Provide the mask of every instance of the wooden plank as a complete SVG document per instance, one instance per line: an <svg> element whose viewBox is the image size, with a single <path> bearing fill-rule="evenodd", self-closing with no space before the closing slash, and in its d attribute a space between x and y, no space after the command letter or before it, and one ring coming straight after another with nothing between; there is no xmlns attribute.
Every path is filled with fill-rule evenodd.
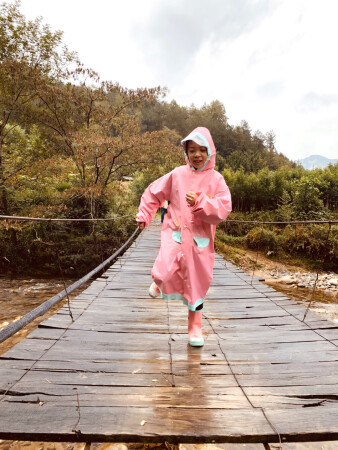
<svg viewBox="0 0 338 450"><path fill-rule="evenodd" d="M305 396L293 395L291 393L285 396L279 395L270 396L263 394L260 396L250 396L250 401L252 405L256 408L273 409L279 408L286 409L293 409L293 410L297 407L305 408L314 406L321 407L327 405L332 405L334 406L337 400L334 399L334 395L326 395L327 399L323 396L316 397L315 394L313 397L309 398Z"/></svg>
<svg viewBox="0 0 338 450"><path fill-rule="evenodd" d="M229 443L225 444L220 443L216 444L179 444L179 450L216 450L220 449L231 450L264 450L265 448L263 444L233 444Z"/></svg>
<svg viewBox="0 0 338 450"><path fill-rule="evenodd" d="M269 396L273 395L278 396L282 395L283 396L296 396L305 398L324 399L331 399L336 400L337 394L336 385L314 385L310 386L303 384L305 385L269 386L250 386L244 387L245 392L247 396L251 399L252 396L260 396L262 395Z"/></svg>
<svg viewBox="0 0 338 450"><path fill-rule="evenodd" d="M34 393L31 389L31 385L25 382L20 382L6 394L4 403L9 404L15 403L19 404L34 403L38 399L45 404L50 404L61 408L74 406L74 398L78 393L81 406L88 406L99 408L122 406L135 407L177 408L204 409L230 409L251 408L250 404L239 387L222 388L221 392L211 391L204 393L199 390L192 391L190 387L182 387L160 386L156 387L106 386L96 385L94 389L84 384L56 385L46 379Z"/></svg>
<svg viewBox="0 0 338 450"><path fill-rule="evenodd" d="M255 365L255 371L253 372L252 367L248 364L238 364L233 366L232 370L235 374L238 380L243 387L254 386L307 386L313 388L313 386L323 384L336 386L337 381L338 365L338 361L322 362L321 364L314 362L300 363L296 362L280 364L272 364L268 363Z"/></svg>
<svg viewBox="0 0 338 450"><path fill-rule="evenodd" d="M338 440L338 409L337 404L325 404L325 405L302 408L295 408L293 413L288 409L265 409L265 414L272 423L277 424L278 432L289 440L293 441L298 440L303 441L320 440L318 439L334 440Z"/></svg>
<svg viewBox="0 0 338 450"><path fill-rule="evenodd" d="M275 374L265 374L264 376L260 375L253 374L249 375L237 375L237 379L242 387L261 386L288 386L305 385L309 387L323 384L336 386L336 373L328 376L324 374L320 374L311 376L311 373L298 375L296 371L292 374L286 375L285 374L276 372Z"/></svg>
<svg viewBox="0 0 338 450"><path fill-rule="evenodd" d="M297 330L308 330L309 328L307 325L288 315L273 317L251 318L242 319L242 318L223 318L216 315L218 313L210 313L207 308L203 316L212 320L212 325L216 331L222 331L222 329L226 329L236 328L243 332L253 332L257 330L262 331L266 327L273 329Z"/></svg>
<svg viewBox="0 0 338 450"><path fill-rule="evenodd" d="M151 406L146 408L108 407L101 408L80 406L80 414L77 413L75 397L73 406L56 408L49 404L21 404L19 409L16 404L10 403L6 404L0 403L0 439L41 440L51 441L58 440L88 442L161 442L165 441L170 443L219 442L245 442L248 428L253 442L266 442L273 441L275 436L261 411L253 409L197 409L158 408Z"/></svg>
<svg viewBox="0 0 338 450"><path fill-rule="evenodd" d="M76 370L69 367L62 369L52 369L47 366L43 368L34 366L26 375L19 385L15 384L15 390L22 386L45 386L48 384L73 387L82 385L87 386L99 386L152 387L171 386L172 380L170 373L163 372L159 373L148 373L141 371L136 371L130 373L112 372L94 372L82 370L83 371ZM236 381L232 375L227 375L211 374L206 375L199 373L195 374L191 373L188 378L186 375L180 375L175 372L174 379L176 388L199 388L199 392L207 387L209 392L215 392L219 393L223 392L223 388L237 387ZM15 381L14 375L19 380L29 367L15 368L10 367L5 371L3 366L1 373L4 379L8 380Z"/></svg>
<svg viewBox="0 0 338 450"><path fill-rule="evenodd" d="M295 443L283 442L282 449L285 450L337 450L338 448L338 441L317 441L315 442L303 442L305 443L297 442ZM272 450L274 449L276 444L271 444L270 448Z"/></svg>
<svg viewBox="0 0 338 450"><path fill-rule="evenodd" d="M317 330L318 334L326 339L328 339L332 341L338 340L338 326L327 329L321 329Z"/></svg>
<svg viewBox="0 0 338 450"><path fill-rule="evenodd" d="M233 341L240 338L241 346L247 344L251 345L256 344L263 344L269 342L269 344L308 342L322 342L323 339L318 335L307 329L297 331L291 330L287 330L265 327L265 329L256 331L250 330L244 330L233 332L229 330L225 333L220 331L218 334L220 338L229 341Z"/></svg>
<svg viewBox="0 0 338 450"><path fill-rule="evenodd" d="M40 390L50 393L50 388L57 389L60 385L62 392L66 392L68 388L71 389L75 386L109 386L140 387L152 387L171 386L171 380L166 373L153 374L138 372L134 373L124 373L122 377L120 372L105 373L81 372L73 370L56 371L40 370L31 370L19 384L15 384L15 391L26 392L30 392L33 386L39 386ZM4 380L18 381L25 372L24 370L10 369L6 371L2 370L1 373ZM6 390L11 384L0 386L2 390ZM236 383L227 382L228 386L236 386ZM44 391L44 387L48 387L49 391ZM176 385L180 384L176 380Z"/></svg>

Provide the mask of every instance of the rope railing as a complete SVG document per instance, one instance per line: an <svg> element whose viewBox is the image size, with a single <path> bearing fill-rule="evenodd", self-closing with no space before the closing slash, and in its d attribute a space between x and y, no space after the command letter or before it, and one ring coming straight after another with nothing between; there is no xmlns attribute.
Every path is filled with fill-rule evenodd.
<svg viewBox="0 0 338 450"><path fill-rule="evenodd" d="M109 221L113 221L118 220L124 218L135 216L135 214L136 213L132 214L120 216L109 218L77 218L73 219L63 218L46 218L19 216L14 216L0 215L0 220L10 220L29 221L33 221L60 222L86 222Z"/></svg>
<svg viewBox="0 0 338 450"><path fill-rule="evenodd" d="M9 220L32 221L60 222L78 222L85 221L89 222L104 221L113 221L124 218L135 216L135 214L126 215L109 218L77 218L73 219L61 218L44 218L36 217L18 216L14 216L0 215L0 220ZM304 221L269 221L247 220L237 220L227 219L226 222L229 223L244 223L267 224L283 225L294 224L338 224L338 220L326 220L318 221L314 220Z"/></svg>
<svg viewBox="0 0 338 450"><path fill-rule="evenodd" d="M231 220L226 220L227 223L245 223L266 224L274 224L279 225L286 224L284 225L291 224L338 224L338 220L333 220L317 221L313 220L305 221L259 221L251 220L253 221L247 220L235 220L229 219Z"/></svg>
<svg viewBox="0 0 338 450"><path fill-rule="evenodd" d="M139 230L137 227L134 232L122 246L107 259L83 277L56 295L46 301L13 323L0 330L0 343L4 341L20 330L39 316L43 315L53 307L57 303L83 284L99 272L112 261L127 247L130 242L136 235Z"/></svg>

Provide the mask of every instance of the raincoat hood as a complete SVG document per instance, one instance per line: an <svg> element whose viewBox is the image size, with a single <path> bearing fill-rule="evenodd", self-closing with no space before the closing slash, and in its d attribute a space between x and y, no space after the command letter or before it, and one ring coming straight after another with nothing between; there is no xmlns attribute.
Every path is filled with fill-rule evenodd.
<svg viewBox="0 0 338 450"><path fill-rule="evenodd" d="M185 154L185 158L187 163L192 170L201 171L205 170L214 169L215 166L216 152L215 146L211 136L210 132L207 128L203 127L197 127L186 137L181 141L181 145L183 146ZM189 140L195 141L198 145L206 147L208 155L205 164L201 168L195 169L188 159L186 145Z"/></svg>

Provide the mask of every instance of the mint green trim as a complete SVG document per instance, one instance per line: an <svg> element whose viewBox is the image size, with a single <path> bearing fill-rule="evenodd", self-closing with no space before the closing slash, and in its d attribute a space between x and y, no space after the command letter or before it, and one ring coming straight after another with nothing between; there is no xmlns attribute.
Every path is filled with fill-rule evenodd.
<svg viewBox="0 0 338 450"><path fill-rule="evenodd" d="M164 294L162 291L162 298L166 300L180 300L184 301L184 299L182 295L180 294L175 293L173 294Z"/></svg>
<svg viewBox="0 0 338 450"><path fill-rule="evenodd" d="M208 246L210 241L210 239L208 238L197 237L193 237L194 240L197 245L198 248L204 248Z"/></svg>
<svg viewBox="0 0 338 450"><path fill-rule="evenodd" d="M197 307L204 303L204 299L200 299L196 301L194 305L189 304L185 298L180 294L176 293L172 294L164 294L162 291L162 298L166 300L180 300L187 306L190 311L194 311L195 312Z"/></svg>
<svg viewBox="0 0 338 450"><path fill-rule="evenodd" d="M204 346L204 338L202 337L198 338L194 338L194 337L189 339L189 345L195 347L200 347Z"/></svg>
<svg viewBox="0 0 338 450"><path fill-rule="evenodd" d="M202 299L197 300L194 305L189 304L184 298L183 302L188 308L190 310L195 312L197 307L201 305L202 303L203 305L204 299L200 298Z"/></svg>
<svg viewBox="0 0 338 450"><path fill-rule="evenodd" d="M174 240L175 241L181 244L181 232L177 231L173 231L172 236Z"/></svg>
<svg viewBox="0 0 338 450"><path fill-rule="evenodd" d="M188 160L192 170L201 171L205 168L211 157L211 152L208 141L207 140L201 133L195 133L193 134L189 134L186 138L181 141L181 145L182 145L185 152L187 154L185 150L185 145L184 143L188 140L194 140L194 136L198 136L204 143L204 145L207 149L207 151L208 155L205 163L201 168L197 169L191 164L190 163L189 158Z"/></svg>

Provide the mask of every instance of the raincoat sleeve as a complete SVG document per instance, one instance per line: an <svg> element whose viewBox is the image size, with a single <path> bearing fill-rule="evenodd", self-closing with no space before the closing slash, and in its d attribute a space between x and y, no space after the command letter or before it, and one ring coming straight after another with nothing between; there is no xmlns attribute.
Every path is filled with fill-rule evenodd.
<svg viewBox="0 0 338 450"><path fill-rule="evenodd" d="M170 200L170 196L172 179L171 172L170 172L150 184L143 194L140 202L139 211L136 217L136 222L144 222L148 226L151 222L156 213L157 209L162 206L165 200Z"/></svg>
<svg viewBox="0 0 338 450"><path fill-rule="evenodd" d="M201 220L210 224L216 225L226 218L230 213L232 209L231 193L222 176L222 178L219 179L217 188L216 193L213 198L211 198L203 192L199 195L192 209L193 214Z"/></svg>

